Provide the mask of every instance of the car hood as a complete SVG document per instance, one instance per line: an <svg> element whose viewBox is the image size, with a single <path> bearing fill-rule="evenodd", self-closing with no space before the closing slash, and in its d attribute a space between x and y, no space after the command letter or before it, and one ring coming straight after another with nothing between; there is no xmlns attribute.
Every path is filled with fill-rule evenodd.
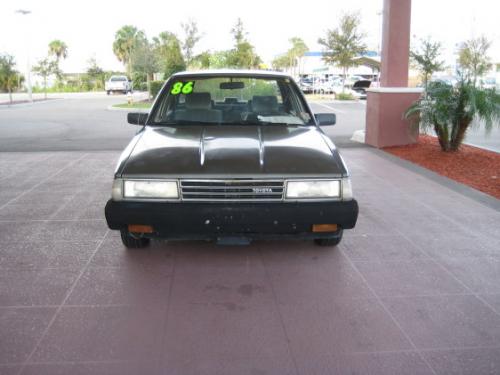
<svg viewBox="0 0 500 375"><path fill-rule="evenodd" d="M146 127L140 136L134 141L135 145L127 157L122 157L122 164L118 166L117 175L139 178L144 177L245 177L263 175L270 178L275 177L300 176L305 177L341 176L347 173L343 163L333 143L319 128L312 126L307 127L267 126L236 126L231 125L215 126L189 126L174 127Z"/></svg>
<svg viewBox="0 0 500 375"><path fill-rule="evenodd" d="M353 89L357 88L361 89L361 88L365 89L370 87L371 83L371 81L367 80L359 80L354 83L352 87Z"/></svg>

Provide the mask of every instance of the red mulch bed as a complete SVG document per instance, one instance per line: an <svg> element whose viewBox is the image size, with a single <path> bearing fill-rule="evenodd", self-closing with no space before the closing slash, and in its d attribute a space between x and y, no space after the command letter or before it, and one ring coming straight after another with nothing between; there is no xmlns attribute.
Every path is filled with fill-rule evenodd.
<svg viewBox="0 0 500 375"><path fill-rule="evenodd" d="M413 145L392 147L384 148L384 151L414 163L431 170L439 174L469 186L500 199L500 154L492 151L485 150L475 147L463 144L458 152L442 152L436 137L425 135L420 135L418 143Z"/></svg>

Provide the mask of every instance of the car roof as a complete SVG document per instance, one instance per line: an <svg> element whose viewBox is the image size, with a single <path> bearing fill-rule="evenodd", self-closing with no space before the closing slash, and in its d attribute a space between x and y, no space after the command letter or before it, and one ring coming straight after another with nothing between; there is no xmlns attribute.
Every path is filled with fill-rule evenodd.
<svg viewBox="0 0 500 375"><path fill-rule="evenodd" d="M255 70L233 69L215 69L213 70L185 71L175 73L171 77L194 76L206 77L215 76L229 76L262 77L270 77L291 78L291 76L287 74L282 72L263 70Z"/></svg>

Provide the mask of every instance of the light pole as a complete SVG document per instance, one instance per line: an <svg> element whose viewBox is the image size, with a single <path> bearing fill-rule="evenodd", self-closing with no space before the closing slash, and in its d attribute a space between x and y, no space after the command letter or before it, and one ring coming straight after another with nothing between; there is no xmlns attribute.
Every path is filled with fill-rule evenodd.
<svg viewBox="0 0 500 375"><path fill-rule="evenodd" d="M27 63L27 78L28 98L31 103L33 101L32 94L31 75L30 54L29 41L28 43L29 37L29 33L27 29L28 28L25 28L26 36L26 41ZM30 10L23 9L19 9L14 12L16 13L25 16L31 14Z"/></svg>
<svg viewBox="0 0 500 375"><path fill-rule="evenodd" d="M378 27L377 48L377 52L381 57L381 49L382 31L382 18L383 12L384 11L380 10L376 12L376 14L378 17Z"/></svg>

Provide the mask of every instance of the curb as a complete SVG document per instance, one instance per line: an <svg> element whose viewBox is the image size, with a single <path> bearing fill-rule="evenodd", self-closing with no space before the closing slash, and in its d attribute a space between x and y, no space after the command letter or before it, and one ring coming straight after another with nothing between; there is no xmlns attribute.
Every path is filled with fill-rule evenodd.
<svg viewBox="0 0 500 375"><path fill-rule="evenodd" d="M131 112L149 113L150 111L150 109L144 108L126 108L114 107L113 105L109 105L106 109L110 111L114 111Z"/></svg>
<svg viewBox="0 0 500 375"><path fill-rule="evenodd" d="M36 105L45 104L61 100L63 100L66 98L52 98L45 100L41 100L30 102L26 102L15 104L1 104L0 106L0 110L12 109L19 108L30 107Z"/></svg>

